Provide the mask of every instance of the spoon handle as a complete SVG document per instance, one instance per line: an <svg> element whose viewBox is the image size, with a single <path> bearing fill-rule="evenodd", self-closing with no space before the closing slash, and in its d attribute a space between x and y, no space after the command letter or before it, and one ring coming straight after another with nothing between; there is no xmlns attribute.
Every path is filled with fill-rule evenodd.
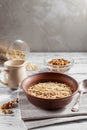
<svg viewBox="0 0 87 130"><path fill-rule="evenodd" d="M80 91L78 96L71 110L73 112L78 112L79 111L80 101L81 97L83 93L83 91Z"/></svg>

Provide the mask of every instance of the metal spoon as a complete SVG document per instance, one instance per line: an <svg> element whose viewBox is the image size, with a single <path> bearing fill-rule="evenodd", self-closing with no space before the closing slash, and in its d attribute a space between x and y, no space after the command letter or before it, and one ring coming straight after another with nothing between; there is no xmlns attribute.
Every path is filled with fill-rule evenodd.
<svg viewBox="0 0 87 130"><path fill-rule="evenodd" d="M82 93L87 93L87 79L83 80L80 84L79 89L78 93L79 91L79 94L71 110L72 112L76 112L79 111L80 102L81 96L84 94Z"/></svg>

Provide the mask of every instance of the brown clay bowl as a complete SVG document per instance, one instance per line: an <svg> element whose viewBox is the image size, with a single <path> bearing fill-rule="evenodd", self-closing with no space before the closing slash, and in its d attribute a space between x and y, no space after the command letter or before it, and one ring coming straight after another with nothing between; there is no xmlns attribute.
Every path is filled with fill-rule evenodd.
<svg viewBox="0 0 87 130"><path fill-rule="evenodd" d="M78 89L78 84L76 80L69 76L64 74L51 72L43 72L45 73L40 73L29 76L25 79L23 81L21 85L21 86L27 97L30 102L36 106L44 109L49 109L53 110L54 109L63 108L67 105L72 101L72 99L77 91ZM30 95L27 91L28 88L33 85L40 82L48 82L46 81L50 81L64 83L68 85L73 89L73 93L69 96L63 98L57 99L48 99L40 98Z"/></svg>

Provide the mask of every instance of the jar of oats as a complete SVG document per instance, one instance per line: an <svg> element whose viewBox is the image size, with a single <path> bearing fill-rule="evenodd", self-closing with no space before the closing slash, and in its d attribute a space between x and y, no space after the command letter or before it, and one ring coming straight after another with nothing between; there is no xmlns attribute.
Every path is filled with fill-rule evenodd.
<svg viewBox="0 0 87 130"><path fill-rule="evenodd" d="M21 40L15 40L15 41L10 43L9 48L8 46L6 57L7 55L8 60L14 59L18 59L25 60L27 59L30 51L29 45L25 42Z"/></svg>

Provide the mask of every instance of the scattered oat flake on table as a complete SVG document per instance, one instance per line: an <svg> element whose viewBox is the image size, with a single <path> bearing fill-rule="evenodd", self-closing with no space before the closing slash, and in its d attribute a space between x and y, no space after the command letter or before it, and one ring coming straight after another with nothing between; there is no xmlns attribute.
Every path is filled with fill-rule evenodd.
<svg viewBox="0 0 87 130"><path fill-rule="evenodd" d="M33 64L29 62L28 63L27 61L25 66L27 71L32 70L38 70L39 69L38 65Z"/></svg>

